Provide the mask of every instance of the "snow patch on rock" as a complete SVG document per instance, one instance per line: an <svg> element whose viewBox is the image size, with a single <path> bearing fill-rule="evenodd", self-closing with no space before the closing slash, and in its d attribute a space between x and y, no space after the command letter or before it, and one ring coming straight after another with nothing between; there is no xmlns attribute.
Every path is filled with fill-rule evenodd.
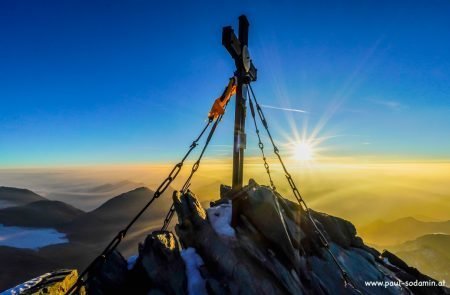
<svg viewBox="0 0 450 295"><path fill-rule="evenodd" d="M382 259L384 263L392 267L397 268L395 265L391 264L387 257L383 257Z"/></svg>
<svg viewBox="0 0 450 295"><path fill-rule="evenodd" d="M185 270L188 283L188 294L193 295L207 295L206 286L205 282L201 274L199 269L204 263L202 259L196 252L194 248L190 247L181 251L181 256L185 264L186 268Z"/></svg>
<svg viewBox="0 0 450 295"><path fill-rule="evenodd" d="M16 286L1 293L0 294L1 295L15 295L22 294L28 289L36 285L40 282L45 278L51 275L50 273L47 273L45 274L30 280L26 282Z"/></svg>
<svg viewBox="0 0 450 295"><path fill-rule="evenodd" d="M231 227L232 213L232 205L230 200L228 203L223 204L213 207L208 208L207 211L208 218L211 225L217 234L223 237L235 238L235 231L233 227Z"/></svg>
<svg viewBox="0 0 450 295"><path fill-rule="evenodd" d="M129 270L133 269L135 265L138 258L138 255L133 255L129 257L127 261L127 266L128 270Z"/></svg>

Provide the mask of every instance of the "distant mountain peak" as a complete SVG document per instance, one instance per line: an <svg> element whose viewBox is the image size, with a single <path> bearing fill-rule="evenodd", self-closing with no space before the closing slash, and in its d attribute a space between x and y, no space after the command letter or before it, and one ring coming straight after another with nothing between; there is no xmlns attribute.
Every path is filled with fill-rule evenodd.
<svg viewBox="0 0 450 295"><path fill-rule="evenodd" d="M24 188L9 187L5 186L0 186L0 192L3 193L23 193L35 195L40 197L43 198L43 197L39 195L28 189Z"/></svg>
<svg viewBox="0 0 450 295"><path fill-rule="evenodd" d="M47 200L47 199L37 194L30 190L23 188L8 187L4 186L0 186L0 209L8 207L24 205L33 202L43 200Z"/></svg>
<svg viewBox="0 0 450 295"><path fill-rule="evenodd" d="M149 191L153 191L147 187L143 186L141 187L139 187L132 190L127 193L134 192Z"/></svg>
<svg viewBox="0 0 450 295"><path fill-rule="evenodd" d="M78 216L84 214L84 212L70 205L60 201L46 200L41 200L23 205L0 209L0 224L15 226L38 227L48 227L55 228L63 224L71 221Z"/></svg>

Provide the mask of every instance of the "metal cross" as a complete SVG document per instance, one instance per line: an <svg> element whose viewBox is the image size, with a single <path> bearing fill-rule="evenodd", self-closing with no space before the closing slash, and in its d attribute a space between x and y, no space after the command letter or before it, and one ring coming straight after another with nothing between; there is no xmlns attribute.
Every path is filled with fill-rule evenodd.
<svg viewBox="0 0 450 295"><path fill-rule="evenodd" d="M257 70L253 64L248 51L248 35L249 23L245 15L239 16L239 39L235 34L231 26L224 27L222 35L222 43L235 61L236 69L235 75L237 79L235 114L234 143L233 152L233 165L232 188L236 190L242 188L243 182L244 149L246 148L245 119L246 113L247 88L250 82L256 81L257 75Z"/></svg>

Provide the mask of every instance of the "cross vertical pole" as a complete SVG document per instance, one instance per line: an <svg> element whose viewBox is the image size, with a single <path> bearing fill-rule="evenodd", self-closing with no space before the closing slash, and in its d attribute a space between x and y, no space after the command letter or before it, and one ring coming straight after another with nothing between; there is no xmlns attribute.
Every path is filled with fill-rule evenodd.
<svg viewBox="0 0 450 295"><path fill-rule="evenodd" d="M246 113L246 88L248 87L246 79L246 72L241 61L236 64L237 87L236 92L235 115L234 137L233 156L233 164L232 187L234 189L240 189L243 184L243 174L244 152L246 145L245 123ZM244 15L239 18L239 40L241 47L241 53L243 47L248 45L248 30L249 24L247 19Z"/></svg>
<svg viewBox="0 0 450 295"><path fill-rule="evenodd" d="M242 188L243 182L244 151L246 146L245 123L246 112L247 88L250 82L256 81L256 75L257 71L250 58L248 50L248 41L249 23L245 15L239 16L239 38L237 38L231 26L224 27L222 35L222 43L234 60L236 67L235 75L237 79L236 99L235 110L234 143L233 148L233 164L232 187L235 190Z"/></svg>
<svg viewBox="0 0 450 295"><path fill-rule="evenodd" d="M256 81L256 70L250 58L248 50L248 41L249 23L245 15L239 16L239 38L236 37L231 27L223 27L222 43L235 61L236 68L235 75L237 79L236 99L235 110L234 143L233 148L233 164L232 187L235 190L242 188L243 182L244 151L246 147L246 140L245 127L247 90L248 84L252 81Z"/></svg>

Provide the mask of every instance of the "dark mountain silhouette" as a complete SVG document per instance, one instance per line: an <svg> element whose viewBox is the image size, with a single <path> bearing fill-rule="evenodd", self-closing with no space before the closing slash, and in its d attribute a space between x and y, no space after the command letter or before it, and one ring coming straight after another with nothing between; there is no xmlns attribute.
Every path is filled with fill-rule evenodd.
<svg viewBox="0 0 450 295"><path fill-rule="evenodd" d="M92 211L76 217L73 221L59 228L68 234L69 240L80 243L92 245L103 246L112 239L117 232L127 225L131 220L145 205L153 196L154 192L147 188L141 187L113 198L109 200L96 209ZM128 234L127 242L123 244L122 249L126 254L131 254L136 252L136 248L137 242L143 238L148 231L154 229L159 225L158 221L165 217L165 215L171 204L171 190L169 189L166 193L154 202L153 206L146 211L133 227Z"/></svg>
<svg viewBox="0 0 450 295"><path fill-rule="evenodd" d="M48 193L47 198L62 201L73 205L85 211L91 211L101 205L104 201L119 195L143 186L142 184L126 180L115 183L109 183L91 187L72 188L69 190L52 191Z"/></svg>
<svg viewBox="0 0 450 295"><path fill-rule="evenodd" d="M16 207L5 208L0 210L0 224L12 226L39 227L51 227L56 228L61 225L72 221L76 217L84 214L84 212L74 207L62 202L58 201L43 200Z"/></svg>
<svg viewBox="0 0 450 295"><path fill-rule="evenodd" d="M427 222L418 220L412 217L406 217L390 222L378 221L358 229L358 231L365 241L371 244L383 246L397 245L404 242L415 239L426 234L439 233L450 234L450 220L441 222Z"/></svg>
<svg viewBox="0 0 450 295"><path fill-rule="evenodd" d="M30 203L38 201L47 200L47 199L27 189L16 188L10 187L0 186L0 208L4 208L8 207L24 205Z"/></svg>
<svg viewBox="0 0 450 295"><path fill-rule="evenodd" d="M411 241L406 242L396 246L389 247L389 250L401 258L410 265L415 267L427 274L437 279L450 282L450 235L444 234L428 234Z"/></svg>

